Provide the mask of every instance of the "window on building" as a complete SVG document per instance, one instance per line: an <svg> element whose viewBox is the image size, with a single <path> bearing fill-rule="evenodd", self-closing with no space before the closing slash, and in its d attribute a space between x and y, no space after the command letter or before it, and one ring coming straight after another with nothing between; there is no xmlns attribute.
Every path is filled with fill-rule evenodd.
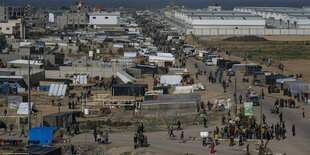
<svg viewBox="0 0 310 155"><path fill-rule="evenodd" d="M84 22L84 20L81 20L81 22Z"/></svg>
<svg viewBox="0 0 310 155"><path fill-rule="evenodd" d="M108 17L105 17L105 19L108 19Z"/></svg>
<svg viewBox="0 0 310 155"><path fill-rule="evenodd" d="M235 27L235 29L238 29L238 27Z"/></svg>
<svg viewBox="0 0 310 155"><path fill-rule="evenodd" d="M9 26L8 28L7 26L6 30L10 30Z"/></svg>
<svg viewBox="0 0 310 155"><path fill-rule="evenodd" d="M96 17L92 17L92 19L96 19Z"/></svg>

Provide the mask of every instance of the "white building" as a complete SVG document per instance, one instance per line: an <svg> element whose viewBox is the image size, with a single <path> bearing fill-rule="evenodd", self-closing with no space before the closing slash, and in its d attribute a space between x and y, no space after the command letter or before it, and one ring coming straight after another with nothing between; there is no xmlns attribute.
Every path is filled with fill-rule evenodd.
<svg viewBox="0 0 310 155"><path fill-rule="evenodd" d="M234 10L235 11L246 13L250 13L253 15L257 15L262 17L269 21L268 22L267 24L274 28L278 28L297 29L309 29L310 27L310 10L306 7L301 8L281 7L235 7Z"/></svg>
<svg viewBox="0 0 310 155"><path fill-rule="evenodd" d="M106 13L89 13L89 25L94 25L98 26L103 25L114 25L119 24L120 12L114 12L110 13L104 12Z"/></svg>

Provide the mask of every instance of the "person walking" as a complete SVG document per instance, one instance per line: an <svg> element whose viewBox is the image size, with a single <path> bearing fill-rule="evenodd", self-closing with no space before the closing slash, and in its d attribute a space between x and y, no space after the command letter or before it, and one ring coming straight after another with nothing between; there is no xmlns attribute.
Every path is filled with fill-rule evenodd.
<svg viewBox="0 0 310 155"><path fill-rule="evenodd" d="M205 115L203 122L204 124L204 128L207 128L207 119Z"/></svg>
<svg viewBox="0 0 310 155"><path fill-rule="evenodd" d="M214 136L215 141L215 145L218 145L218 142L219 136L217 132Z"/></svg>
<svg viewBox="0 0 310 155"><path fill-rule="evenodd" d="M185 142L184 139L184 131L182 131L180 137L180 143L184 143Z"/></svg>
<svg viewBox="0 0 310 155"><path fill-rule="evenodd" d="M24 129L24 126L22 126L21 133L19 137L19 138L23 135L25 137L26 137Z"/></svg>
<svg viewBox="0 0 310 155"><path fill-rule="evenodd" d="M178 126L177 130L181 130L181 124L180 120L178 120L177 125Z"/></svg>
<svg viewBox="0 0 310 155"><path fill-rule="evenodd" d="M262 117L263 121L263 124L266 124L265 119L266 121L266 117L263 113Z"/></svg>
<svg viewBox="0 0 310 155"><path fill-rule="evenodd" d="M242 95L240 93L239 99L241 105L242 103Z"/></svg>
<svg viewBox="0 0 310 155"><path fill-rule="evenodd" d="M293 124L292 129L292 133L294 137L296 135L295 130L295 125Z"/></svg>
<svg viewBox="0 0 310 155"><path fill-rule="evenodd" d="M283 122L283 115L282 110L279 115L280 121L280 123Z"/></svg>
<svg viewBox="0 0 310 155"><path fill-rule="evenodd" d="M5 109L4 112L4 116L7 116L7 109Z"/></svg>
<svg viewBox="0 0 310 155"><path fill-rule="evenodd" d="M302 115L304 119L305 117L305 112L303 107L302 109Z"/></svg>

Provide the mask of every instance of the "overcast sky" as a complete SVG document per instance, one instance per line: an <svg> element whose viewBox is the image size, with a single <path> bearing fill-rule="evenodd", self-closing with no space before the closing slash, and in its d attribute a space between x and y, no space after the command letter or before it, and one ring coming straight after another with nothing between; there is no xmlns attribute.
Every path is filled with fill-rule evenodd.
<svg viewBox="0 0 310 155"><path fill-rule="evenodd" d="M270 6L274 7L276 6L295 7L310 6L310 0L174 0L175 5L181 6L183 5L190 8L204 8L210 5L220 4L223 8L230 9L236 6ZM83 0L92 6L102 6L107 8L111 7L142 8L161 8L167 6L173 0ZM30 5L50 7L57 7L75 4L78 0L0 0L1 4L10 5L25 5L30 4Z"/></svg>

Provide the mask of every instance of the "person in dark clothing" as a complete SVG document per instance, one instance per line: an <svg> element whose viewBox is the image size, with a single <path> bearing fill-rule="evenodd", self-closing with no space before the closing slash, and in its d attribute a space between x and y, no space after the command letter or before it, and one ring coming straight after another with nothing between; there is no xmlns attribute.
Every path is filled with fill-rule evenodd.
<svg viewBox="0 0 310 155"><path fill-rule="evenodd" d="M226 119L224 115L222 115L222 124L225 124L225 121Z"/></svg>
<svg viewBox="0 0 310 155"><path fill-rule="evenodd" d="M282 110L279 115L280 120L280 124L283 120L283 115Z"/></svg>
<svg viewBox="0 0 310 155"><path fill-rule="evenodd" d="M68 106L70 110L71 108L71 104L72 106L71 102L68 102Z"/></svg>
<svg viewBox="0 0 310 155"><path fill-rule="evenodd" d="M303 107L302 109L302 115L304 119L305 117L305 112Z"/></svg>
<svg viewBox="0 0 310 155"><path fill-rule="evenodd" d="M4 112L4 116L7 116L7 109L5 109Z"/></svg>
<svg viewBox="0 0 310 155"><path fill-rule="evenodd" d="M242 103L242 95L240 93L239 99L241 105Z"/></svg>
<svg viewBox="0 0 310 155"><path fill-rule="evenodd" d="M205 116L203 120L204 126L204 128L207 128L207 118Z"/></svg>
<svg viewBox="0 0 310 155"><path fill-rule="evenodd" d="M292 129L292 133L294 137L296 135L295 130L295 125L293 124Z"/></svg>
<svg viewBox="0 0 310 155"><path fill-rule="evenodd" d="M173 127L170 128L170 133L169 137L174 137L173 131Z"/></svg>
<svg viewBox="0 0 310 155"><path fill-rule="evenodd" d="M19 138L23 135L25 137L26 137L24 129L24 126L22 126L21 133L19 137Z"/></svg>
<svg viewBox="0 0 310 155"><path fill-rule="evenodd" d="M178 126L177 130L181 130L181 124L180 120L178 120L177 125Z"/></svg>

